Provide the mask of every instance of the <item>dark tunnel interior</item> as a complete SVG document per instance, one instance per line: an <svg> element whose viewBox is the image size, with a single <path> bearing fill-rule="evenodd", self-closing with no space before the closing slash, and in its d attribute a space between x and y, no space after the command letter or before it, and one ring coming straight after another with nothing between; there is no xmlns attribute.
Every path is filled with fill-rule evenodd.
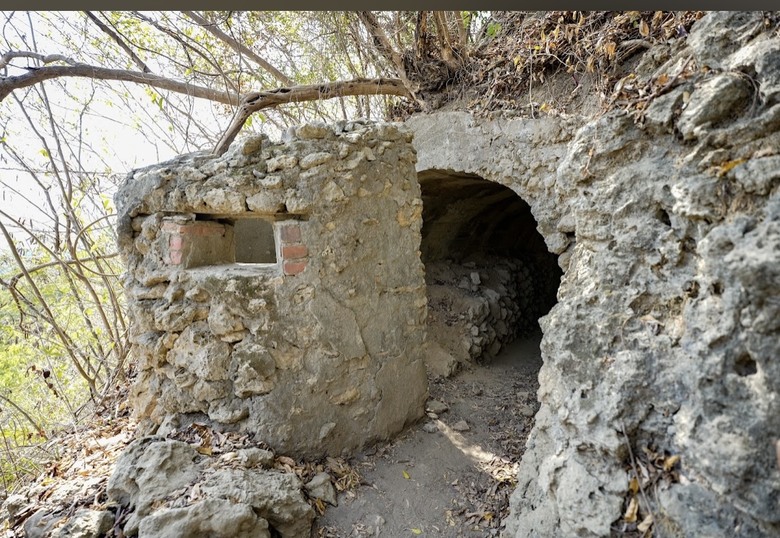
<svg viewBox="0 0 780 538"><path fill-rule="evenodd" d="M528 204L509 188L476 176L433 170L419 173L423 204L423 218L421 256L426 269L426 280L429 296L429 325L442 324L442 330L429 332L441 334L460 323L469 342L448 347L452 354L468 346L468 359L480 362L488 360L513 340L540 332L538 318L546 314L554 306L562 272L557 263L557 256L549 252Z"/></svg>

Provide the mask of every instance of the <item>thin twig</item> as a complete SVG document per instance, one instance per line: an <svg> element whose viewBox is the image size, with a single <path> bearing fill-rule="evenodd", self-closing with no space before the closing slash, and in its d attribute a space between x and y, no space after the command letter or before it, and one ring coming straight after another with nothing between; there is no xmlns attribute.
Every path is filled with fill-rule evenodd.
<svg viewBox="0 0 780 538"><path fill-rule="evenodd" d="M631 466L637 479L637 483L645 505L645 507L655 522L655 518L652 512L650 503L642 485L637 465L630 442L625 430L625 425L621 419L621 432L623 435L629 454Z"/></svg>

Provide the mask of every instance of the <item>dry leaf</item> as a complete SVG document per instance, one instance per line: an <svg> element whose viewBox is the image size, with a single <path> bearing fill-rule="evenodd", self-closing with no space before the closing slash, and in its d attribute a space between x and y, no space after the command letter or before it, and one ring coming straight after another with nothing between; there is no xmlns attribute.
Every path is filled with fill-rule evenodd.
<svg viewBox="0 0 780 538"><path fill-rule="evenodd" d="M668 472L669 471L677 464L680 459L680 455L672 455L664 460L663 465L663 469Z"/></svg>
<svg viewBox="0 0 780 538"><path fill-rule="evenodd" d="M410 479L410 477L409 473L405 470L404 471L403 469L402 474L405 479Z"/></svg>
<svg viewBox="0 0 780 538"><path fill-rule="evenodd" d="M746 161L745 157L740 159L732 160L727 162L723 164L718 167L718 171L717 173L718 177L722 177L735 167L740 164Z"/></svg>
<svg viewBox="0 0 780 538"><path fill-rule="evenodd" d="M614 58L615 56L617 45L614 41L609 41L604 47L605 52L610 60Z"/></svg>
<svg viewBox="0 0 780 538"><path fill-rule="evenodd" d="M624 517L625 523L634 523L637 519L638 506L638 502L636 497L632 497L626 510Z"/></svg>
<svg viewBox="0 0 780 538"><path fill-rule="evenodd" d="M418 535L422 534L422 530L417 528L412 528L411 531L413 534Z"/></svg>
<svg viewBox="0 0 780 538"><path fill-rule="evenodd" d="M755 152L751 156L751 158L758 158L762 157L771 156L777 154L777 150L773 148L769 147L765 147Z"/></svg>
<svg viewBox="0 0 780 538"><path fill-rule="evenodd" d="M656 80L657 84L661 85L665 85L669 80L669 78L668 74L664 73L660 75L659 75L657 79Z"/></svg>
<svg viewBox="0 0 780 538"><path fill-rule="evenodd" d="M629 484L629 490L632 494L636 494L639 490L639 483L638 479L635 477L633 478L632 478Z"/></svg>
<svg viewBox="0 0 780 538"><path fill-rule="evenodd" d="M211 447L209 446L205 446L201 445L196 448L197 452L201 454L211 456L213 452Z"/></svg>
<svg viewBox="0 0 780 538"><path fill-rule="evenodd" d="M640 523L638 524L637 529L638 531L643 533L645 532L652 526L653 522L653 517L651 514L644 518L644 520Z"/></svg>
<svg viewBox="0 0 780 538"><path fill-rule="evenodd" d="M640 34L644 37L645 37L649 36L650 32L649 26L647 24L644 20L640 20L639 29Z"/></svg>
<svg viewBox="0 0 780 538"><path fill-rule="evenodd" d="M296 461L291 458L286 456L279 456L277 459L279 463L290 466L291 467L295 467L296 463L294 462Z"/></svg>

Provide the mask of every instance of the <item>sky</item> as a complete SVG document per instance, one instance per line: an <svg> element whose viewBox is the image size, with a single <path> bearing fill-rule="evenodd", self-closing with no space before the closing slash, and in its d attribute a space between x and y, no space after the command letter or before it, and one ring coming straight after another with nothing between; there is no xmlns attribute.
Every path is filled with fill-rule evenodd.
<svg viewBox="0 0 780 538"><path fill-rule="evenodd" d="M83 169L104 176L111 174L122 176L133 169L169 159L180 153L199 149L188 144L188 140L172 128L161 107L144 86L124 82L96 83L88 79L63 78L42 83L63 139L71 132L82 138L84 145L73 144L74 151L79 151ZM36 94L40 89L35 87L17 90L0 104L0 136L10 148L0 146L0 210L33 225L45 227L51 223L51 215L40 209L45 194L27 171L9 154L9 148L23 157L27 164L36 170L44 183L49 183L45 171L51 169L44 143L38 133L45 137L52 153L56 155L56 142L50 133L52 128ZM61 44L62 35L45 20L46 13L34 12L15 15L14 25L4 24L0 41L0 54L11 48L22 50L34 49L44 54L59 53L71 47L80 48L84 43ZM216 117L218 110L210 103L194 99L186 103L193 117L200 118L217 133L228 126L229 116ZM113 196L111 181L103 183L94 203L103 203L103 198ZM2 74L10 77L27 71L10 66ZM18 59L13 62L18 66L37 65L32 60ZM22 238L9 221L4 217L4 221L16 239ZM29 32L30 21L36 30L34 43ZM57 196L58 189L52 185L49 190L50 196ZM66 14L78 24L79 13ZM6 21L11 12L0 12L0 17ZM7 250L7 246L0 236L0 249ZM131 102L136 106L131 110L124 102Z"/></svg>

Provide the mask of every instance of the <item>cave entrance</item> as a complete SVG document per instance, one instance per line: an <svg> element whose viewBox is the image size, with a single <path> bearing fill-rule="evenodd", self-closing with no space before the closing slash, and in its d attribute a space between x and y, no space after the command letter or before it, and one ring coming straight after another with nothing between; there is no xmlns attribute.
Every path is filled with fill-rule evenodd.
<svg viewBox="0 0 780 538"><path fill-rule="evenodd" d="M548 251L528 204L509 188L473 175L430 170L418 174L423 203L421 257L425 267L428 296L428 313L429 371L436 377L448 377L465 364L491 362L515 340L539 340L541 336L538 320L554 306L562 272L558 265L556 256Z"/></svg>

